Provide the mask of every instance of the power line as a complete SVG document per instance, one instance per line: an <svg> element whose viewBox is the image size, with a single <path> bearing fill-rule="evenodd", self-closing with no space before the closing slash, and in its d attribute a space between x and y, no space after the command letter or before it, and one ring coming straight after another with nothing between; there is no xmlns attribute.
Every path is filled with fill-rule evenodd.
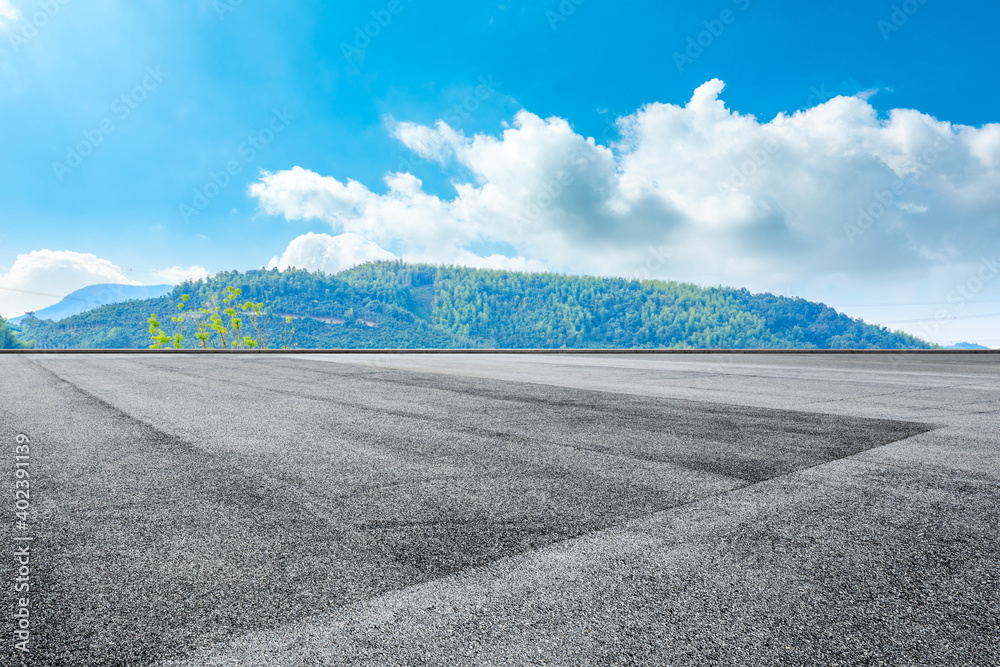
<svg viewBox="0 0 1000 667"><path fill-rule="evenodd" d="M958 305L953 302L947 301L936 301L934 302L905 302L883 303L850 303L846 304L832 303L830 305L840 308L845 307L892 307L915 306L952 305ZM1000 303L1000 300L990 300L988 301L964 302L965 305L989 304Z"/></svg>
<svg viewBox="0 0 1000 667"><path fill-rule="evenodd" d="M55 294L5 287L0 286L0 290L40 296L44 296L62 299L67 299L89 303L101 303L97 300L93 299L87 299L79 297L73 297L67 295L63 296Z"/></svg>
<svg viewBox="0 0 1000 667"><path fill-rule="evenodd" d="M916 319L881 322L880 324L894 324L917 323L936 321L943 321L987 318L1000 317L1000 313L992 313L988 314L956 316L942 318L933 317Z"/></svg>

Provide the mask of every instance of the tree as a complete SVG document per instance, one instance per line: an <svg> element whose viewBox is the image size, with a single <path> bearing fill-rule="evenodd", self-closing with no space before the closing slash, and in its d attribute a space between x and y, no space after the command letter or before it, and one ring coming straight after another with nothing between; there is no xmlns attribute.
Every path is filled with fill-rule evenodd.
<svg viewBox="0 0 1000 667"><path fill-rule="evenodd" d="M48 348L84 348L147 345L151 334L157 347L221 349L287 346L292 317L295 324L295 345L301 348L710 348L828 349L833 348L901 349L931 347L927 342L854 319L820 303L724 287L704 287L679 282L484 270L450 266L413 265L393 261L364 264L336 275L297 269L224 272L202 281L185 283L166 297L107 305L58 322L24 319L22 337ZM150 313L173 314L169 318L150 320Z"/></svg>
<svg viewBox="0 0 1000 667"><path fill-rule="evenodd" d="M151 349L165 349L169 346L175 349L184 347L184 323L189 322L195 326L194 338L201 349L266 349L274 327L267 326L269 317L264 311L264 302L239 301L243 293L242 288L227 285L224 290L210 298L207 304L195 310L185 309L192 296L188 294L180 294L180 302L175 305L179 314L170 318L176 326L176 333L172 336L165 333L156 313L152 313L147 320L148 330L152 340ZM295 329L291 327L292 317L284 317L279 332L281 350L290 348Z"/></svg>
<svg viewBox="0 0 1000 667"><path fill-rule="evenodd" d="M34 343L30 341L28 342L22 342L15 331L11 329L4 318L0 317L0 349L29 349L34 347Z"/></svg>

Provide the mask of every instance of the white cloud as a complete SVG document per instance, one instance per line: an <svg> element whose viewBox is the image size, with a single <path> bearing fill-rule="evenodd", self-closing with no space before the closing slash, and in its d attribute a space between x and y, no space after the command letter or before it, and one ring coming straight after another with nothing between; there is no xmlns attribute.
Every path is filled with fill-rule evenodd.
<svg viewBox="0 0 1000 667"><path fill-rule="evenodd" d="M0 0L0 27L4 27L5 20L14 21L18 20L21 12L11 5L11 0Z"/></svg>
<svg viewBox="0 0 1000 667"><path fill-rule="evenodd" d="M434 129L409 122L396 123L390 118L390 128L394 136L421 157L425 159L430 159L443 163L450 154L453 147L461 143L461 136L443 121L438 121Z"/></svg>
<svg viewBox="0 0 1000 667"><path fill-rule="evenodd" d="M323 220L339 232L353 232L396 250L407 260L461 263L484 261L472 247L503 246L512 263L582 273L671 278L709 284L726 284L834 300L905 300L940 298L978 266L983 254L993 256L1000 234L1000 124L974 127L955 125L912 110L899 109L880 116L864 95L834 98L815 107L765 121L729 110L720 98L725 84L717 79L700 86L686 105L651 103L616 122L622 138L614 144L581 136L562 118L543 119L523 110L500 136L481 134L469 137L440 121L432 127L391 121L388 128L397 139L424 158L459 167L452 198L434 196L411 174L388 174L384 195L350 179L345 182L299 168L266 174L250 189L263 211L292 220Z"/></svg>
<svg viewBox="0 0 1000 667"><path fill-rule="evenodd" d="M457 265L485 269L530 272L542 272L546 270L545 265L541 262L520 257L511 258L500 254L494 254L486 256L477 255L469 251L462 250L455 256L453 263Z"/></svg>
<svg viewBox="0 0 1000 667"><path fill-rule="evenodd" d="M16 317L28 311L35 311L58 302L64 296L78 289L95 284L119 284L138 285L142 283L128 279L119 267L107 260L88 254L64 251L39 250L18 255L12 267L5 273L0 275L0 313L5 317Z"/></svg>
<svg viewBox="0 0 1000 667"><path fill-rule="evenodd" d="M927 206L914 204L907 202L903 202L899 204L900 209L908 213L915 214L921 214L925 213L929 210Z"/></svg>
<svg viewBox="0 0 1000 667"><path fill-rule="evenodd" d="M347 233L336 236L325 234L308 233L292 240L283 254L272 259L267 267L282 270L291 267L334 274L366 262L396 259L394 254L354 233Z"/></svg>
<svg viewBox="0 0 1000 667"><path fill-rule="evenodd" d="M203 266L194 265L189 267L183 267L177 266L153 272L154 276L170 284L175 285L188 281L196 281L208 278L211 274Z"/></svg>

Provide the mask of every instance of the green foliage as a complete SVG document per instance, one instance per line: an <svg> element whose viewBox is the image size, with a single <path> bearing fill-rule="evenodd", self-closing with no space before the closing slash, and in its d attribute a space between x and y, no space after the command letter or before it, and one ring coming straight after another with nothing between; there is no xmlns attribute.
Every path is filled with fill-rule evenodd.
<svg viewBox="0 0 1000 667"><path fill-rule="evenodd" d="M30 341L24 342L20 340L17 331L13 326L8 324L4 318L0 317L0 349L28 349L34 347L34 343Z"/></svg>
<svg viewBox="0 0 1000 667"><path fill-rule="evenodd" d="M181 285L164 298L110 305L55 323L30 318L23 323L24 332L44 347L137 347L152 339L155 346L216 348L286 346L293 325L298 348L694 348L698 349L767 348L810 349L864 348L895 349L932 347L919 339L847 317L822 304L729 288L704 288L684 283L521 273L384 262L366 264L334 276L300 270L225 272L207 280ZM177 333L167 334L152 313L178 310L172 319ZM193 337L186 334L184 326L194 327Z"/></svg>
<svg viewBox="0 0 1000 667"><path fill-rule="evenodd" d="M180 294L176 308L179 314L170 318L177 328L172 337L164 332L157 315L153 312L147 320L149 333L152 340L151 349L165 349L169 345L175 349L183 349L185 340L184 325L188 321L195 325L194 346L204 349L266 349L274 326L268 321L272 318L265 310L265 302L239 301L243 293L242 288L227 285L219 293L208 297L208 301L201 308L185 310L191 298L190 294ZM291 317L281 317L278 331L281 349L289 349L294 331Z"/></svg>
<svg viewBox="0 0 1000 667"><path fill-rule="evenodd" d="M147 321L149 325L149 332L154 343L149 347L152 349L163 349L170 340L169 336L163 332L161 325L155 313L150 315Z"/></svg>
<svg viewBox="0 0 1000 667"><path fill-rule="evenodd" d="M727 288L702 288L685 283L600 278L407 265L395 261L363 265L339 275L356 287L374 290L416 312L429 293L432 304L431 321L437 328L474 345L501 348L680 348L713 349L756 348L798 349L871 348L892 349L930 347L927 343L913 337L852 319L822 304Z"/></svg>

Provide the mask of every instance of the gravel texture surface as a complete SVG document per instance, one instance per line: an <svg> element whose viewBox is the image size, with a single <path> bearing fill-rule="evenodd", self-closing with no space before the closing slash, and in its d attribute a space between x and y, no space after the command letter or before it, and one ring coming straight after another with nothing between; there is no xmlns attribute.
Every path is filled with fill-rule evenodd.
<svg viewBox="0 0 1000 667"><path fill-rule="evenodd" d="M711 355L636 357L333 355L254 357L140 355L0 356L0 436L12 446L17 432L31 437L32 635L29 663L45 665L588 664L1000 664L1000 358L993 356L886 356ZM15 566L6 558L1 574L10 582Z"/></svg>

